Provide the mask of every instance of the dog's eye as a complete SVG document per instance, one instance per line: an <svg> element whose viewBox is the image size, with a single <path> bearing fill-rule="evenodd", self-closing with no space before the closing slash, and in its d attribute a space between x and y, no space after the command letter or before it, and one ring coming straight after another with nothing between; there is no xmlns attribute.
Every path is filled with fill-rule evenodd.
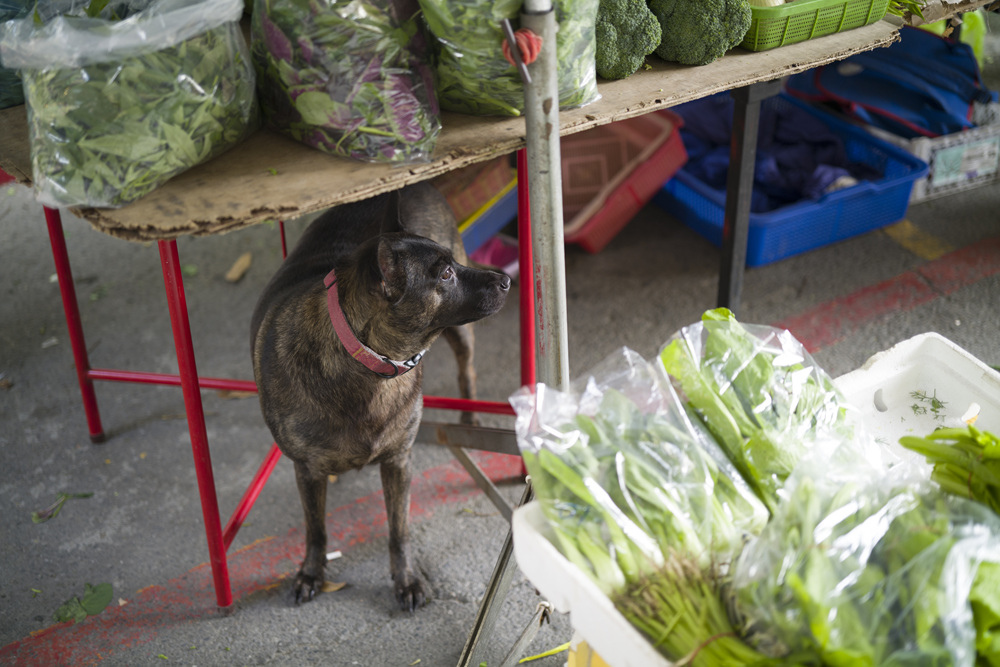
<svg viewBox="0 0 1000 667"><path fill-rule="evenodd" d="M440 275L440 281L451 281L455 276L455 272L452 266L446 266Z"/></svg>

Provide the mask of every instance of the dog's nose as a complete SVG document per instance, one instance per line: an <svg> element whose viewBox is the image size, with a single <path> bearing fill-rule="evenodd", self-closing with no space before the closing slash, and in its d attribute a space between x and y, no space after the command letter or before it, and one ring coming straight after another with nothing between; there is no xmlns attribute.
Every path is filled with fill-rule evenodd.
<svg viewBox="0 0 1000 667"><path fill-rule="evenodd" d="M500 288L504 291L508 291L511 285L511 280L509 276L505 274L501 274L501 277L499 283Z"/></svg>

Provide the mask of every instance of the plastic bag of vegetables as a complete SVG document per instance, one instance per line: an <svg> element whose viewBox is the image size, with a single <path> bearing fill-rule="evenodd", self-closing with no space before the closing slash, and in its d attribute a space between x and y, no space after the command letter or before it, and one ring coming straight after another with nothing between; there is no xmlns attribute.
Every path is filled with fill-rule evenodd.
<svg viewBox="0 0 1000 667"><path fill-rule="evenodd" d="M514 30L518 29L522 0L502 0L486 3L476 0L419 0L423 16L432 35L436 66L438 99L443 109L473 115L521 115L524 105L524 87L517 70L502 56L502 44L506 40L500 22L509 18ZM559 29L556 40L556 56L558 64L558 90L560 109L579 107L599 99L596 82L595 55L596 51L595 28L598 0L554 0L553 4Z"/></svg>
<svg viewBox="0 0 1000 667"><path fill-rule="evenodd" d="M257 125L254 75L246 44L237 24L243 9L242 0L94 0L40 0L33 15L0 25L0 56L5 66L19 69L24 80L34 185L37 199L50 206L117 207L139 198L177 174L234 146Z"/></svg>
<svg viewBox="0 0 1000 667"><path fill-rule="evenodd" d="M577 384L575 391L564 393L542 385L522 389L510 398L517 414L517 438L537 496L558 535L563 552L607 590L663 562L666 554L682 552L703 565L722 561L741 547L746 536L762 529L768 513L710 437L686 411L661 372L632 351L622 347Z"/></svg>
<svg viewBox="0 0 1000 667"><path fill-rule="evenodd" d="M763 325L745 325L738 322L729 310L722 308L705 312L701 322L682 328L661 351L660 360L699 418L723 448L745 479L770 509L775 507L784 481L807 452L835 448L854 439L860 432L860 419L825 372L790 332ZM874 452L865 452L865 456L877 456Z"/></svg>
<svg viewBox="0 0 1000 667"><path fill-rule="evenodd" d="M555 546L617 604L627 618L648 635L663 655L679 660L711 636L726 635L702 653L695 665L748 664L761 657L733 635L713 573L737 552L748 536L762 529L769 515L723 454L682 405L660 369L625 347L595 368L569 392L560 392L541 384L518 391L510 399L517 414L516 428L519 445L537 498L555 536Z"/></svg>
<svg viewBox="0 0 1000 667"><path fill-rule="evenodd" d="M24 102L22 82L20 77L15 69L0 66L0 109L6 108L22 104ZM0 0L0 23L26 16L34 4L34 0Z"/></svg>
<svg viewBox="0 0 1000 667"><path fill-rule="evenodd" d="M949 497L919 479L919 471L900 466L892 470L867 465L855 457L817 458L800 466L787 481L784 500L762 534L750 542L734 565L732 582L734 619L744 637L764 654L796 664L849 665L995 665L1000 658L998 610L1000 606L1000 522L988 509L969 500Z"/></svg>
<svg viewBox="0 0 1000 667"><path fill-rule="evenodd" d="M440 128L439 112L433 86L432 70L426 60L424 40L413 17L416 6L390 0L255 0L252 21L252 54L257 73L261 104L267 124L299 141L325 152L362 161L385 163L410 163L430 160Z"/></svg>

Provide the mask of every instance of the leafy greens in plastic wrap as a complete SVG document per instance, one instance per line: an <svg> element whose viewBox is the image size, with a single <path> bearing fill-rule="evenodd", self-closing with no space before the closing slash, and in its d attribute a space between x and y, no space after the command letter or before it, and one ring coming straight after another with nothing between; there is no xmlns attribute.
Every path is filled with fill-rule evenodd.
<svg viewBox="0 0 1000 667"><path fill-rule="evenodd" d="M15 69L0 66L0 109L6 108L22 104L24 101L22 79ZM0 0L0 23L26 16L34 4L34 0Z"/></svg>
<svg viewBox="0 0 1000 667"><path fill-rule="evenodd" d="M563 393L541 385L521 390L510 399L518 415L518 437L523 457L546 515L555 526L563 552L608 591L662 563L667 553L682 552L706 565L738 550L747 535L762 529L768 514L716 446L690 416L660 372L625 347L594 370L578 393Z"/></svg>
<svg viewBox="0 0 1000 667"><path fill-rule="evenodd" d="M747 546L734 567L733 583L735 616L743 619L741 629L750 642L766 654L800 662L828 665L972 665L976 657L976 642L995 643L997 618L988 611L1000 605L1000 588L995 586L996 561L1000 561L1000 521L984 508L969 501L947 497L918 479L896 479L884 469L870 468L850 456L828 461L819 457L796 471L788 481L785 498L764 532ZM989 625L978 637L974 628ZM979 656L989 661L989 650ZM993 648L992 659L1000 658Z"/></svg>
<svg viewBox="0 0 1000 667"><path fill-rule="evenodd" d="M44 0L35 7L40 24L32 16L0 25L0 51L6 66L19 68L24 80L33 176L37 199L50 206L120 206L141 197L179 173L231 148L256 127L257 113L253 71L244 39L237 22L242 12L241 0L144 0L107 3L98 16L91 16L93 6L77 1Z"/></svg>
<svg viewBox="0 0 1000 667"><path fill-rule="evenodd" d="M260 100L268 124L307 145L332 154L367 162L408 163L430 160L441 126L430 66L424 60L423 39L409 9L388 0L255 0L252 24L252 57L258 73Z"/></svg>
<svg viewBox="0 0 1000 667"><path fill-rule="evenodd" d="M648 633L666 656L677 660L695 649L707 636L724 635L693 664L749 664L761 656L732 633L719 592L708 574L738 552L746 537L762 529L769 514L708 435L682 405L662 371L625 347L598 366L574 392L560 392L541 385L521 390L510 398L516 410L518 441L537 497L555 535L555 547L609 595L636 626ZM674 628L666 637L659 631L666 627Z"/></svg>
<svg viewBox="0 0 1000 667"><path fill-rule="evenodd" d="M519 0L502 0L486 3L476 0L419 0L424 18L434 39L438 97L443 109L467 114L519 116L524 108L524 86L516 69L503 57L501 48L505 38L501 25L502 19L509 19L515 31L519 26L518 19L522 4ZM559 104L562 109L579 107L597 100L595 23L598 5L597 0L555 0L553 4L558 26L556 50Z"/></svg>
<svg viewBox="0 0 1000 667"><path fill-rule="evenodd" d="M828 376L789 332L762 325L743 325L725 308L707 311L700 322L684 328L661 350L660 358L667 372L678 384L692 407L746 480L770 509L775 509L783 482L806 453L814 449L832 449L854 437L854 420L847 413L847 404Z"/></svg>

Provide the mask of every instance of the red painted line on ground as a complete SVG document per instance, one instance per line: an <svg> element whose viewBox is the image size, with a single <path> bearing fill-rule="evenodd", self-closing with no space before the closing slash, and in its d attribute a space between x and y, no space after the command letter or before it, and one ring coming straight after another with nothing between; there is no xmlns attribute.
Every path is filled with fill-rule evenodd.
<svg viewBox="0 0 1000 667"><path fill-rule="evenodd" d="M16 664L20 666L94 665L117 650L152 642L163 629L220 613L215 601L210 567L205 563L164 584L143 588L123 606L111 606L101 613L82 622L56 625L0 648L0 664ZM304 534L300 525L281 538L265 539L231 552L228 561L233 597L237 601L255 592L271 588L296 571L304 554ZM464 469L455 461L423 472L414 478L411 493L411 519L415 522L428 518L443 506L465 501L480 492ZM382 492L378 491L332 510L326 515L330 548L346 548L380 538L388 533ZM521 458L511 456L479 452L470 452L485 474L493 480L520 478Z"/></svg>
<svg viewBox="0 0 1000 667"><path fill-rule="evenodd" d="M982 241L944 255L917 268L890 279L820 305L797 315L778 322L775 326L789 330L811 353L842 340L863 325L894 312L907 311L1000 272L1000 237Z"/></svg>

